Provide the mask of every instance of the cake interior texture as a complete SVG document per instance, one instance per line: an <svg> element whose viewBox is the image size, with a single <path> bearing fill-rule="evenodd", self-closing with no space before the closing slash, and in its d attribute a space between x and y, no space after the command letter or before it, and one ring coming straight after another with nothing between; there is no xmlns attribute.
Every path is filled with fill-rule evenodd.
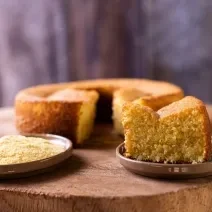
<svg viewBox="0 0 212 212"><path fill-rule="evenodd" d="M130 102L148 94L145 93L137 89L133 88L128 88L130 89L122 89L115 91L113 95L112 108L113 112L112 117L115 129L118 134L123 135L123 128L121 120L122 120L122 108L125 103Z"/></svg>
<svg viewBox="0 0 212 212"><path fill-rule="evenodd" d="M115 130L118 134L123 135L124 131L122 123L122 110L123 106L125 103L134 101L141 105L150 107L151 108L155 111L171 103L179 100L183 98L183 95L169 96L168 97L164 96L159 98L155 96L150 93L145 92L137 88L129 88L125 89L121 89L114 92L113 99L112 107L113 111L112 120L113 118L114 128Z"/></svg>
<svg viewBox="0 0 212 212"><path fill-rule="evenodd" d="M142 105L137 101L125 104L123 108L123 113L122 122L125 134L125 142L126 156L137 160L157 162L174 163L200 163L209 160L211 151L211 134L209 118L204 104L199 100L194 97L188 96L165 107L156 112L154 112L151 108Z"/></svg>

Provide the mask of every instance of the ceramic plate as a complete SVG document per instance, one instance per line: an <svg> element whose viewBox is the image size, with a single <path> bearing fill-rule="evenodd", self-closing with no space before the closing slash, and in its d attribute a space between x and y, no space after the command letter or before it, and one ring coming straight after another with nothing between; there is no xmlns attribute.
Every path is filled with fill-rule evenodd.
<svg viewBox="0 0 212 212"><path fill-rule="evenodd" d="M72 154L73 146L72 142L68 139L64 137L50 134L21 134L28 137L38 137L46 139L55 144L60 145L64 147L64 151L61 153L56 155L49 158L44 159L31 162L16 164L4 165L0 165L0 178L12 178L23 177L32 175L45 172L50 170L61 163L62 162L69 158Z"/></svg>
<svg viewBox="0 0 212 212"><path fill-rule="evenodd" d="M121 164L128 170L134 173L145 176L149 177L158 178L179 179L187 179L192 178L205 177L211 175L212 175L212 162L207 162L199 164L168 164L158 163L139 161L128 158L124 156L125 151L124 144L124 142L117 147L116 152L116 156Z"/></svg>

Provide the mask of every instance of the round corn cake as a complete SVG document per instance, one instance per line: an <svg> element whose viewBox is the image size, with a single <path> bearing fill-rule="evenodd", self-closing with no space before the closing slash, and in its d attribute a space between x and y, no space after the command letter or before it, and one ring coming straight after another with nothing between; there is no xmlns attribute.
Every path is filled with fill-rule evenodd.
<svg viewBox="0 0 212 212"><path fill-rule="evenodd" d="M119 97L119 93L113 96L114 92L123 89L130 89L135 88L140 90L144 94L141 99L146 105L150 105L154 108L155 104L157 108L159 108L172 102L180 99L184 96L183 91L180 87L166 82L143 79L125 79L108 79L88 80L54 84L40 85L28 88L22 90L16 95L15 102L16 126L19 132L24 133L53 133L66 136L73 140L76 142L82 143L84 139L77 139L77 135L81 133L76 131L80 122L80 109L83 104L83 101L76 101L72 98L71 100L60 99L56 101L52 101L50 97L52 95L56 92L66 89L85 90L85 92L92 90L96 92L95 97L92 102L92 105L96 104L96 109L93 105L94 110L96 114L92 116L91 123L93 123L96 117L96 121L111 121L112 116L114 121L121 123L121 117L114 115L112 104L113 99L122 98L122 92ZM118 133L122 133L120 129L115 124L115 129ZM122 104L118 100L116 106L121 108ZM84 128L89 127L89 121ZM128 93L124 98L129 95Z"/></svg>

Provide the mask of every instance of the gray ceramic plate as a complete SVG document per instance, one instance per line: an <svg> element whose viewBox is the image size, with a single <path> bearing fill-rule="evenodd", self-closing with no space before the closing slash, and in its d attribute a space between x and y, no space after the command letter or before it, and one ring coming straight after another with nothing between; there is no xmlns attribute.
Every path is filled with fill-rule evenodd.
<svg viewBox="0 0 212 212"><path fill-rule="evenodd" d="M121 164L122 165L128 170L134 173L145 176L149 177L158 178L179 179L187 179L192 178L205 177L211 175L212 175L212 162L207 162L199 164L168 164L156 163L150 162L138 161L128 158L127 159L124 155L125 150L124 146L124 142L117 147L116 152L116 156Z"/></svg>
<svg viewBox="0 0 212 212"><path fill-rule="evenodd" d="M49 158L44 159L26 163L15 164L5 165L0 165L0 178L13 178L30 176L36 174L42 173L50 170L61 163L62 162L70 157L72 153L73 147L73 146L72 142L68 139L61 136L54 135L50 134L21 134L28 137L39 137L44 138L55 144L60 145L64 147L64 152L61 153L56 155Z"/></svg>

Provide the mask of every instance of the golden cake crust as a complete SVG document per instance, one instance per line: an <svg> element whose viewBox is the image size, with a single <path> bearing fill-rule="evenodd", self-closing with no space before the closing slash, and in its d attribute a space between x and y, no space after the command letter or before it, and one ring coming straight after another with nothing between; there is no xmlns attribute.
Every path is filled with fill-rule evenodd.
<svg viewBox="0 0 212 212"><path fill-rule="evenodd" d="M101 109L100 117L105 114L108 107L107 102L112 100L113 92L119 89L126 88L135 88L139 87L140 90L146 93L150 93L152 97L144 97L145 101L152 102L156 101L161 102L172 99L178 99L183 97L183 92L181 88L175 85L166 82L162 82L143 79L99 79L97 80L88 80L54 84L42 85L31 87L20 91L16 96L15 100L16 122L16 126L19 131L25 133L55 133L66 136L69 135L73 138L76 133L75 127L78 125L79 116L79 112L82 105L82 101L78 101L68 102L64 100L58 101L47 101L48 96L51 96L55 92L65 89L96 90L100 95L100 99L107 100L97 107ZM58 124L52 124L52 113L57 111ZM71 121L72 130L67 128L67 119Z"/></svg>
<svg viewBox="0 0 212 212"><path fill-rule="evenodd" d="M83 91L71 89L67 89L58 91L47 97L31 97L30 101L26 100L19 97L15 102L16 122L16 126L17 130L23 133L49 133L62 135L72 139L73 143L79 143L83 142L78 138L78 128L82 111L81 110L84 104L88 104L91 103L95 104L98 99L99 95L96 91Z"/></svg>
<svg viewBox="0 0 212 212"><path fill-rule="evenodd" d="M44 85L40 85L32 87L22 90L17 94L16 99L17 100L33 101L37 99L37 97L44 97L50 95L54 92L67 88L91 90L97 90L100 94L102 93L109 96L112 96L114 91L118 89L125 88L138 88L145 93L152 94L152 97L157 98L165 97L169 98L173 96L178 96L183 97L183 91L180 87L170 83L161 81L156 81L144 79L125 79L127 78L122 79L118 78L119 79L107 79L89 80L75 81L68 83L48 84ZM148 97L147 99L151 100Z"/></svg>
<svg viewBox="0 0 212 212"><path fill-rule="evenodd" d="M75 141L77 140L76 133L77 128L79 119L79 113L82 103L80 102L75 102L71 104L67 102L61 102L39 101L16 101L15 109L16 115L16 127L19 132L24 133L47 133L58 134L69 137ZM68 125L72 125L72 130L69 130ZM70 124L69 122L70 119Z"/></svg>

